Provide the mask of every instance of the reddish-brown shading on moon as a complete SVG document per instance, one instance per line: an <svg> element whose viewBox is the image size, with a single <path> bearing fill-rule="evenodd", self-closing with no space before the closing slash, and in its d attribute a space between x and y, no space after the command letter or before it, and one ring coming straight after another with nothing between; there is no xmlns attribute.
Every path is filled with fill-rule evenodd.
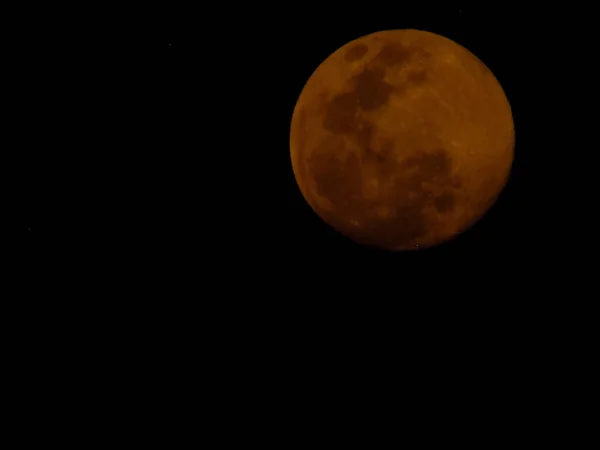
<svg viewBox="0 0 600 450"><path fill-rule="evenodd" d="M475 222L490 207L506 182L513 158L514 132L510 107L500 85L483 63L461 46L443 37L417 30L398 30L374 33L347 44L324 61L307 82L294 111L290 142L293 167L301 191L313 209L329 224L355 241L387 249L400 250L431 246L449 239Z"/></svg>
<svg viewBox="0 0 600 450"><path fill-rule="evenodd" d="M362 44L357 44L353 46L346 52L345 56L345 60L349 62L355 61L360 59L368 52L368 48L366 45Z"/></svg>

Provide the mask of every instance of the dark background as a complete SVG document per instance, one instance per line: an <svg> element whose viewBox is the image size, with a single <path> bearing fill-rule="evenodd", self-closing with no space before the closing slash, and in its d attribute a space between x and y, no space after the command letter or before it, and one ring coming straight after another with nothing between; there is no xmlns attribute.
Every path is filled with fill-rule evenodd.
<svg viewBox="0 0 600 450"><path fill-rule="evenodd" d="M162 417L156 406L214 392L224 418L248 391L261 397L247 402L250 408L265 405L264 391L280 392L283 405L329 425L339 409L362 419L364 411L395 412L411 394L428 411L447 404L443 421L465 407L490 425L488 408L520 421L530 429L540 407L553 415L559 400L556 386L564 388L566 398L588 398L586 393L573 393L589 370L585 342L594 342L595 327L585 325L595 301L596 113L593 29L582 25L587 13L566 8L528 12L494 4L484 8L395 5L384 11L350 6L325 14L326 5L287 4L191 15L190 25L178 22L171 46L144 37L112 39L106 26L100 40L73 35L60 39L57 28L16 38L4 48L8 116L5 120L8 188L6 221L17 221L19 260L26 278L6 304L19 313L6 313L8 345L17 363L6 366L22 388L15 391L26 418L43 401L42 417L55 417L55 405L67 405L68 392L84 407L107 402L112 415L124 403ZM449 243L427 251L393 254L359 247L330 229L307 207L294 180L289 157L289 129L294 105L309 75L330 53L350 40L372 32L396 28L416 28L446 35L475 53L497 76L511 103L516 129L516 149L512 177L496 205L473 229ZM506 435L502 427L487 436ZM178 406L161 411L188 412Z"/></svg>
<svg viewBox="0 0 600 450"><path fill-rule="evenodd" d="M267 295L293 295L279 287L341 290L340 299L363 293L401 291L412 298L431 289L444 297L453 294L446 286L461 286L460 295L490 295L489 282L497 288L532 287L549 272L569 264L567 254L587 251L591 239L585 231L593 202L584 198L593 179L582 174L592 166L578 159L594 146L586 137L591 117L577 104L590 97L589 70L573 70L586 64L587 48L577 34L555 23L559 11L539 17L495 8L447 7L433 11L413 6L399 13L357 10L315 15L314 9L275 11L276 15L232 23L217 14L213 22L227 25L229 33L215 33L204 25L182 31L172 45L140 39L109 42L85 41L62 47L54 38L26 43L14 54L24 62L15 73L21 95L13 121L25 130L20 141L20 207L21 229L33 263L74 266L74 261L85 260L104 274L125 273L124 278L160 273L163 279L178 279L185 285L197 272L210 281L232 278ZM516 132L515 158L511 178L494 207L473 228L452 241L432 249L405 253L391 253L358 246L328 227L305 203L293 176L289 154L289 131L294 105L308 77L327 56L348 41L378 30L411 27L441 34L468 48L494 72L511 104ZM235 288L236 284L222 282L224 289Z"/></svg>

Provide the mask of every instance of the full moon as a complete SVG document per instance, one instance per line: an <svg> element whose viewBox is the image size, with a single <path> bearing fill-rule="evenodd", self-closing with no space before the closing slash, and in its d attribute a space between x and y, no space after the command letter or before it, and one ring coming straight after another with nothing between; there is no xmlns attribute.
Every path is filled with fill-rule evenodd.
<svg viewBox="0 0 600 450"><path fill-rule="evenodd" d="M373 33L350 42L338 49L320 64L309 78L296 103L291 123L290 146L293 172L303 196L314 211L329 225L357 243L389 250L411 250L431 247L449 240L470 227L489 210L507 182L513 160L515 136L511 108L502 87L487 66L468 50L447 38L429 32L414 30L390 30Z"/></svg>

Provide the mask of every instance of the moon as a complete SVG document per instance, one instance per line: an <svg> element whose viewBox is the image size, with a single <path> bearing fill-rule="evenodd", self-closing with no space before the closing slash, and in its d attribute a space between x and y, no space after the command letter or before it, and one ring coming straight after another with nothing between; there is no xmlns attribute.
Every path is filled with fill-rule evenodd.
<svg viewBox="0 0 600 450"><path fill-rule="evenodd" d="M316 68L301 92L293 112L290 133L290 153L294 175L301 192L310 206L327 224L357 243L388 250L398 251L428 248L449 240L469 228L489 210L503 189L509 177L514 155L515 133L510 104L499 82L485 64L469 51L450 39L425 31L408 29L376 32L349 42L334 52Z"/></svg>

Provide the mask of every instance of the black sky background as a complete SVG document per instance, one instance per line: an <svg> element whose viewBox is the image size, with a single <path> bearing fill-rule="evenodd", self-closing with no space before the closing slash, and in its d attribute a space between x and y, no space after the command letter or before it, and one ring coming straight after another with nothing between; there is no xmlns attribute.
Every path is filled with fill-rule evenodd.
<svg viewBox="0 0 600 450"><path fill-rule="evenodd" d="M460 284L470 296L484 295L486 282L499 286L530 286L550 268L565 264L564 252L585 251L588 240L580 230L588 221L580 217L591 209L578 207L586 188L573 187L591 180L580 175L586 165L574 161L581 148L591 148L580 130L587 130L573 104L583 99L572 94L582 84L569 69L586 49L574 46L565 54L565 33L556 33L555 15L535 18L514 11L457 6L427 12L425 8L406 9L403 14L357 11L343 13L337 19L301 11L280 11L277 20L249 19L240 27L217 17L214 22L230 24L230 34L215 34L205 27L180 32L172 43L146 42L141 38L119 45L99 43L58 47L53 42L25 47L37 55L28 59L28 102L39 107L24 109L39 127L24 159L26 178L21 226L27 247L41 266L61 257L55 250L97 263L105 269L138 274L142 278L156 271L177 279L191 273L233 274L249 286L276 292L280 279L295 287L341 289L340 298L373 286L386 292L401 283L413 299L420 289L433 289L435 299L451 295L444 286ZM305 203L294 179L289 156L289 130L293 108L307 78L328 55L348 41L378 30L413 27L447 36L476 54L498 78L511 104L516 132L515 160L509 183L490 212L468 232L434 249L395 254L358 246L328 227Z"/></svg>
<svg viewBox="0 0 600 450"><path fill-rule="evenodd" d="M133 421L144 422L135 438L147 435L149 416L164 428L165 411L181 427L206 430L204 415L228 426L222 437L238 434L230 416L254 417L273 391L279 402L271 411L293 410L302 429L288 438L334 429L336 442L354 418L362 425L370 418L396 431L401 408L425 429L421 436L451 436L430 423L462 421L451 429L469 438L483 429L487 440L529 430L536 441L549 434L550 415L564 427L563 416L589 410L563 401L591 398L582 389L584 376L592 377L590 343L597 342L596 303L597 115L594 25L590 13L569 7L526 9L495 4L478 7L395 4L382 11L378 5L347 5L326 15L324 5L231 6L225 11L202 11L177 20L169 39L116 37L109 28L89 39L80 34L63 40L53 22L44 32L21 33L3 48L6 102L5 135L6 221L18 231L5 234L5 247L18 247L16 268L24 274L16 294L7 287L4 293L8 389L16 398L13 419L29 432L41 421L53 432L72 434L72 418L105 427L107 415L135 430ZM359 247L326 226L303 200L293 176L289 154L289 131L294 105L308 77L329 54L350 40L374 31L412 27L445 35L472 51L495 73L511 103L516 132L515 162L508 185L488 215L464 235L433 250L393 254ZM89 420L88 409L96 409L103 420ZM67 421L58 409L73 411ZM419 409L406 406L411 396ZM107 435L105 428L88 436Z"/></svg>

